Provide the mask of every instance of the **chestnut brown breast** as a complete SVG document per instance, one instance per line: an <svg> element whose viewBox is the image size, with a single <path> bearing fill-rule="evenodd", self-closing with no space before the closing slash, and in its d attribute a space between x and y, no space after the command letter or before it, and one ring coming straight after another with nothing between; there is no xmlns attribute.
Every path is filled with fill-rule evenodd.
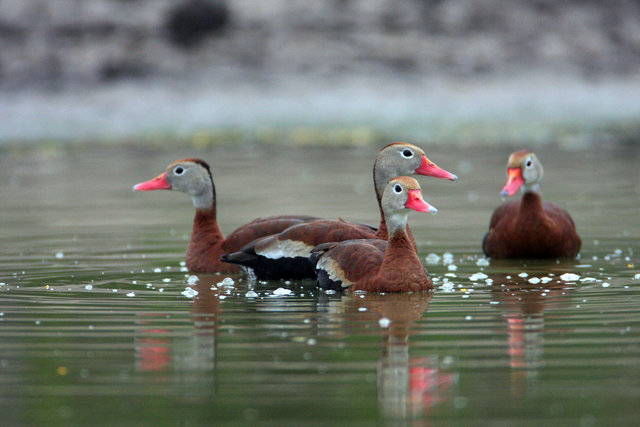
<svg viewBox="0 0 640 427"><path fill-rule="evenodd" d="M394 190L385 189L385 196L388 200L384 209L385 218L393 217L393 221L390 225L390 235L387 242L377 239L364 239L323 244L313 249L310 260L315 266L318 277L318 284L321 288L339 290L348 289L352 291L361 290L372 292L388 292L427 291L434 287L418 257L414 242L407 233L406 216L402 211L408 209L435 212L435 209L422 200L416 181L411 178L400 177L392 180L388 183Z"/></svg>
<svg viewBox="0 0 640 427"><path fill-rule="evenodd" d="M486 255L493 258L544 258L575 257L579 252L581 245L581 240L576 231L575 224L567 211L549 202L542 202L539 194L530 192L524 194L521 200L508 202L496 209L491 219L490 228L483 241L483 250Z"/></svg>

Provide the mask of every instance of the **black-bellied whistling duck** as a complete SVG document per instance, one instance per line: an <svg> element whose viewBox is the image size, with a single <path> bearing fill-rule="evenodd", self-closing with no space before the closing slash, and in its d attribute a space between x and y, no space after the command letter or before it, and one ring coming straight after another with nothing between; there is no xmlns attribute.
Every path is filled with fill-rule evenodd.
<svg viewBox="0 0 640 427"><path fill-rule="evenodd" d="M381 205L382 194L389 180L398 176L417 174L452 180L457 180L456 176L440 168L428 159L420 148L412 144L404 143L394 143L386 146L379 153L374 164L373 172L374 186L379 206L381 219L378 229L359 224L354 224L340 220L319 220L293 226L275 235L261 238L248 244L240 250L223 256L224 261L241 265L251 269L258 279L300 279L317 277L313 266L309 261L310 250L320 243L357 239L387 239L387 228ZM408 230L411 242L415 245L413 237Z"/></svg>
<svg viewBox="0 0 640 427"><path fill-rule="evenodd" d="M488 232L483 239L483 250L487 256L494 258L544 258L575 257L580 250L581 240L576 231L575 224L567 211L549 202L542 202L540 195L540 182L543 176L543 168L533 151L521 150L511 154L507 166L507 181L501 192L502 197L513 196L521 187L523 194L521 200L510 201L497 208L492 215Z"/></svg>
<svg viewBox="0 0 640 427"><path fill-rule="evenodd" d="M360 290L372 292L390 292L427 291L433 289L433 285L418 257L415 245L409 234L407 224L408 210L436 213L436 209L423 200L419 185L415 179L408 177L397 177L389 181L382 197L382 208L388 229L388 241L377 239L363 239L322 244L313 249L310 259L315 265L319 287L326 289L348 289L352 291Z"/></svg>
<svg viewBox="0 0 640 427"><path fill-rule="evenodd" d="M186 255L186 266L190 271L203 273L216 272L235 272L241 269L237 266L220 261L221 254L237 251L248 243L260 237L277 233L293 225L319 218L308 216L285 215L263 218L259 218L238 228L225 238L218 224L216 210L216 193L209 165L204 160L191 158L178 160L170 164L163 173L151 180L137 184L132 189L139 191L162 190L173 190L183 192L191 196L195 210L195 214L191 236Z"/></svg>

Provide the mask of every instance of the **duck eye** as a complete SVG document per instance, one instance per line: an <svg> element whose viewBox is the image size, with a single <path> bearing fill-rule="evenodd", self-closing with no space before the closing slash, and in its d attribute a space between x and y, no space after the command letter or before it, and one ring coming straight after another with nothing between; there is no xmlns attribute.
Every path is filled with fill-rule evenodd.
<svg viewBox="0 0 640 427"><path fill-rule="evenodd" d="M408 158L406 159L412 158L414 153L411 150L407 149L406 149L402 151L402 153L403 157Z"/></svg>
<svg viewBox="0 0 640 427"><path fill-rule="evenodd" d="M396 184L394 187L394 191L397 195L398 194L402 193L402 187L400 185Z"/></svg>
<svg viewBox="0 0 640 427"><path fill-rule="evenodd" d="M178 167L174 168L174 171L173 171L175 175L182 175L184 172L185 171L183 167L181 166L176 166Z"/></svg>
<svg viewBox="0 0 640 427"><path fill-rule="evenodd" d="M528 159L526 163L526 167L529 168L532 166L532 160L530 159Z"/></svg>

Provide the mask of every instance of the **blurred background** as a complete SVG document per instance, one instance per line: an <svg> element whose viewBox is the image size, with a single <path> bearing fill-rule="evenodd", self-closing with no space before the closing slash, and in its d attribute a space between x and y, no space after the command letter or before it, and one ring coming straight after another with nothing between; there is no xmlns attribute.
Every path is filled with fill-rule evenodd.
<svg viewBox="0 0 640 427"><path fill-rule="evenodd" d="M165 141L185 140L204 145L221 140L232 141L361 143L402 139L459 144L557 144L570 148L617 143L637 144L640 125L640 1L546 0L232 0L0 0L0 140L4 142L49 140L102 141Z"/></svg>

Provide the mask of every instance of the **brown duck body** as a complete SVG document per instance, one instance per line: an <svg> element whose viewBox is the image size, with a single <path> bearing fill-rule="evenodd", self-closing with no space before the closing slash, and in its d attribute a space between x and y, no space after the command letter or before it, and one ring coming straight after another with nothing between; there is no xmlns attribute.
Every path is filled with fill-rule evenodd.
<svg viewBox="0 0 640 427"><path fill-rule="evenodd" d="M433 289L432 282L418 258L413 240L404 232L400 231L391 236L387 241L381 240L357 240L343 243L335 246L329 255L338 267L336 279L339 279L341 288L348 284L350 290L354 291L359 290L371 292L419 292ZM332 285L323 287L337 289L338 282Z"/></svg>
<svg viewBox="0 0 640 427"><path fill-rule="evenodd" d="M365 225L351 223L343 221L316 220L291 226L283 231L254 240L238 250L222 256L223 261L235 263L251 269L256 278L263 280L294 279L303 279L316 277L313 266L308 259L310 251L318 244L329 241L338 241L363 238L376 238L376 230Z"/></svg>
<svg viewBox="0 0 640 427"><path fill-rule="evenodd" d="M581 240L576 231L575 224L567 211L549 202L543 202L539 194L535 192L526 192L520 200L516 200L505 203L496 209L491 218L489 229L483 240L483 250L486 255L493 258L544 258L575 257L579 252L581 245Z"/></svg>
<svg viewBox="0 0 640 427"><path fill-rule="evenodd" d="M238 264L251 269L257 278L271 280L316 278L315 266L308 260L312 249L318 244L355 239L382 239L385 244L388 236L387 224L382 209L381 202L382 194L389 180L400 175L420 174L457 181L456 176L440 168L428 159L420 148L408 143L392 143L383 148L378 155L373 166L373 181L380 212L380 226L376 229L366 225L350 223L342 220L317 220L294 226L275 235L257 239L239 250L224 255L223 260L230 263ZM415 242L411 232L407 227L407 233L414 248Z"/></svg>
<svg viewBox="0 0 640 427"><path fill-rule="evenodd" d="M225 238L217 221L215 207L209 210L197 209L195 214L191 236L186 255L186 266L190 271L206 273L215 272L239 272L241 267L221 261L222 254L238 251L247 244L259 238L280 232L292 226L316 219L316 217L308 216L283 215L256 219L236 229Z"/></svg>
<svg viewBox="0 0 640 427"><path fill-rule="evenodd" d="M302 215L284 215L257 219L236 229L225 238L217 221L216 198L216 192L209 165L201 159L189 158L172 162L163 173L151 180L137 184L132 188L137 191L170 190L179 191L191 196L195 210L192 232L186 255L186 265L190 272L203 273L222 272L229 273L241 270L237 266L220 261L222 255L231 251L236 251L255 239L283 231L291 226L318 219L317 217Z"/></svg>
<svg viewBox="0 0 640 427"><path fill-rule="evenodd" d="M371 292L412 292L425 291L433 289L433 283L419 260L413 238L409 235L406 222L406 214L399 215L398 201L396 200L396 207L391 206L391 201L385 208L384 217L393 216L393 225L388 240L372 239L363 239L322 244L313 249L310 260L315 266L319 287L326 289L342 290L347 288L353 291L359 290ZM389 188L400 185L410 194L420 190L417 182L409 177L398 177L389 182ZM420 196L420 206L410 206L410 201L405 197L402 207L417 210L435 212L435 209L427 205ZM391 190L387 189L384 195L390 200L393 196L397 199L401 196L391 194Z"/></svg>

